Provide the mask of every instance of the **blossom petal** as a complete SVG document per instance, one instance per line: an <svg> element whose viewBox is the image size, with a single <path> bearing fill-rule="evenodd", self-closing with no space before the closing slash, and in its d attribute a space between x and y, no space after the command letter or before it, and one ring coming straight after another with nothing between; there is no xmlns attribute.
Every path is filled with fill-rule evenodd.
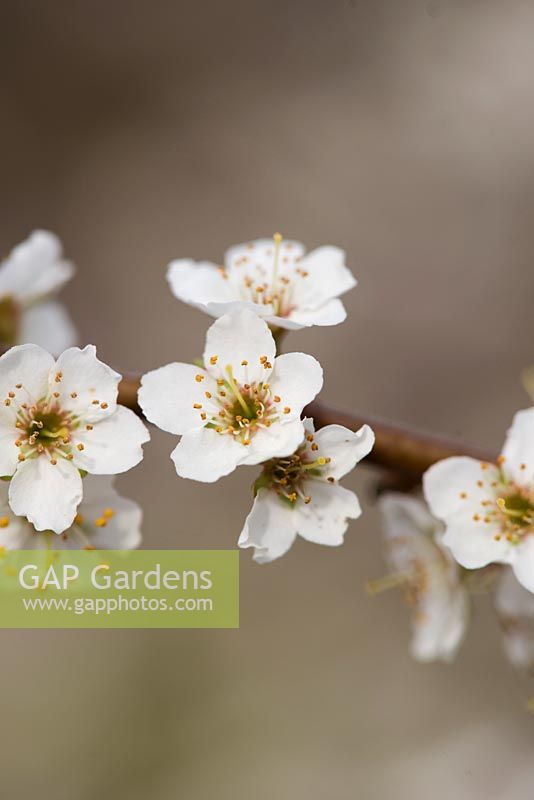
<svg viewBox="0 0 534 800"><path fill-rule="evenodd" d="M293 454L303 440L304 434L303 424L298 418L286 424L274 424L270 427L258 430L251 438L251 442L239 463L245 465L255 465L275 457L281 457Z"/></svg>
<svg viewBox="0 0 534 800"><path fill-rule="evenodd" d="M203 428L184 434L180 442L170 456L175 463L176 471L181 477L208 483L215 482L220 478L231 473L239 463L245 449L243 445L237 443L230 435L217 433L214 429Z"/></svg>
<svg viewBox="0 0 534 800"><path fill-rule="evenodd" d="M50 232L38 230L33 232L26 240L13 249L10 255L0 268L0 295L6 295L11 296L24 305L57 291L71 278L75 270L71 263L62 259L61 254L61 244L58 238Z"/></svg>
<svg viewBox="0 0 534 800"><path fill-rule="evenodd" d="M79 524L75 523L72 529L79 528L87 539L89 545L98 549L113 549L120 550L137 548L141 541L142 510L138 504L132 500L121 496L113 487L113 479L106 476L88 476L84 481L84 497L78 509L78 514L81 518Z"/></svg>
<svg viewBox="0 0 534 800"><path fill-rule="evenodd" d="M230 247L225 254L225 265L230 275L239 278L247 273L261 279L270 285L274 270L275 243L273 238L268 239L264 238ZM301 260L305 252L304 247L300 242L285 239L280 242L279 255L279 269L282 273L291 268Z"/></svg>
<svg viewBox="0 0 534 800"><path fill-rule="evenodd" d="M308 541L329 546L342 545L349 519L357 519L361 514L361 506L355 493L339 485L325 483L319 480L310 480L305 483L304 490L312 498L309 504L298 503L298 534Z"/></svg>
<svg viewBox="0 0 534 800"><path fill-rule="evenodd" d="M69 348L58 358L54 370L50 373L49 392L60 392L59 401L63 409L70 411L84 420L90 422L101 420L114 412L117 402L118 385L122 377L96 357L96 348L92 345L88 345L83 350L76 347Z"/></svg>
<svg viewBox="0 0 534 800"><path fill-rule="evenodd" d="M8 504L8 498L9 486L7 482L0 482L0 517L1 521L0 530L0 546L8 550L23 548L31 530L29 525L25 519L14 514Z"/></svg>
<svg viewBox="0 0 534 800"><path fill-rule="evenodd" d="M19 431L14 425L14 421L6 421L0 418L0 477L9 476L13 475L18 465L18 460L19 450L15 444L18 438Z"/></svg>
<svg viewBox="0 0 534 800"><path fill-rule="evenodd" d="M168 267L167 274L167 279L173 294L180 300L205 312L210 303L227 303L237 299L231 283L225 278L218 267L210 262L196 262L191 259L179 259L171 262Z"/></svg>
<svg viewBox="0 0 534 800"><path fill-rule="evenodd" d="M46 395L50 370L54 367L54 358L45 350L33 343L13 347L0 357L0 401L4 400L10 391L15 393L18 402L35 403ZM16 388L18 384L23 384L20 390Z"/></svg>
<svg viewBox="0 0 534 800"><path fill-rule="evenodd" d="M82 481L78 469L71 462L64 459L58 459L57 464L53 466L46 455L21 462L9 485L9 502L14 514L21 516L26 516L38 531L50 530L60 534L71 525L83 494Z"/></svg>
<svg viewBox="0 0 534 800"><path fill-rule="evenodd" d="M470 511L464 510L456 513L453 517L449 517L446 522L446 530L442 540L444 545L449 548L456 561L462 566L468 569L476 569L486 566L491 563L510 563L513 558L513 545L507 541L506 537L501 535L501 529L498 521L487 524L480 516L476 521Z"/></svg>
<svg viewBox="0 0 534 800"><path fill-rule="evenodd" d="M212 377L204 370L192 365L181 363L172 363L145 374L142 378L138 397L140 405L147 419L163 430L176 434L183 434L188 431L203 427L206 423L201 419L201 413L211 409L216 413L218 409L210 402L205 393L216 396L217 386ZM202 406L202 409L195 409L193 405Z"/></svg>
<svg viewBox="0 0 534 800"><path fill-rule="evenodd" d="M224 316L217 320L208 330L204 355L204 361L207 371L216 378L222 377L227 379L227 365L232 367L234 377L239 385L249 383L267 381L270 375L275 355L275 342L267 324L249 310L240 310Z"/></svg>
<svg viewBox="0 0 534 800"><path fill-rule="evenodd" d="M472 513L479 512L481 501L490 501L495 502L495 493L491 484L499 479L499 472L496 466L483 464L469 457L463 457L448 458L437 463L428 469L423 478L423 485L425 497L433 514L443 520L469 507Z"/></svg>
<svg viewBox="0 0 534 800"><path fill-rule="evenodd" d="M86 425L73 432L72 438L74 462L78 468L97 475L108 475L121 473L130 469L139 463L143 457L142 445L151 439L146 427L133 411L119 405L111 415L100 421L93 424L88 431Z"/></svg>
<svg viewBox="0 0 534 800"><path fill-rule="evenodd" d="M290 324L295 327L307 327L315 325L320 326L330 326L339 324L345 320L347 315L344 305L339 299L334 298L315 308L309 309L298 307L288 315L285 325L282 318L279 323L280 327L289 327Z"/></svg>
<svg viewBox="0 0 534 800"><path fill-rule="evenodd" d="M65 308L59 301L49 300L34 305L23 311L21 318L21 328L18 338L21 343L35 343L46 349L50 353L58 355L76 343L77 337L77 332Z"/></svg>
<svg viewBox="0 0 534 800"><path fill-rule="evenodd" d="M293 294L294 300L297 307L312 309L320 307L326 302L348 291L357 285L357 281L345 264L345 252L339 248L332 246L322 246L306 255L300 263L302 277L295 283Z"/></svg>
<svg viewBox="0 0 534 800"><path fill-rule="evenodd" d="M515 575L521 585L530 592L534 592L534 536L526 534L519 545L514 548L511 564Z"/></svg>
<svg viewBox="0 0 534 800"><path fill-rule="evenodd" d="M520 485L531 485L534 481L534 407L516 413L511 427L508 432L503 451L504 460L503 469L507 476Z"/></svg>
<svg viewBox="0 0 534 800"><path fill-rule="evenodd" d="M269 381L272 397L280 397L280 401L277 403L282 419L287 421L300 418L303 408L314 399L321 389L323 384L323 369L317 360L311 356L301 353L288 353L275 358L273 373ZM286 413L285 409L290 409Z"/></svg>
<svg viewBox="0 0 534 800"><path fill-rule="evenodd" d="M329 425L319 430L314 436L314 440L319 449L314 453L318 457L326 457L332 459L324 468L325 476L330 476L338 480L349 472L372 450L375 440L374 433L368 425L364 425L356 433L340 425Z"/></svg>
<svg viewBox="0 0 534 800"><path fill-rule="evenodd" d="M297 535L296 526L298 520L294 508L290 507L285 503L272 491L262 489L257 494L251 511L247 517L238 541L239 547L244 548L253 547L255 550L253 558L258 563L267 563L284 555L291 547Z"/></svg>
<svg viewBox="0 0 534 800"><path fill-rule="evenodd" d="M466 591L460 586L450 587L440 578L436 579L436 575L431 573L430 584L414 615L414 630L411 646L412 657L421 662L440 660L450 662L454 659L466 633L469 616L469 599Z"/></svg>

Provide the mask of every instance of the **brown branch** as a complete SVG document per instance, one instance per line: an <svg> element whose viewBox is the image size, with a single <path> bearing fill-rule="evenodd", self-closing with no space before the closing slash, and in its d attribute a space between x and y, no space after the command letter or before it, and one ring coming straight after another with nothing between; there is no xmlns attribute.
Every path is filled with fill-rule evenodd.
<svg viewBox="0 0 534 800"><path fill-rule="evenodd" d="M306 408L305 413L314 418L316 427L323 427L330 424L340 424L357 431L363 424L369 424L375 432L376 440L373 450L366 460L389 471L403 474L402 486L407 489L416 484L429 466L438 461L451 456L460 455L467 455L482 461L495 461L497 454L458 439L450 438L419 431L408 426L337 408L316 400ZM141 414L137 401L137 393L139 386L139 377L132 375L124 377L119 387L119 402Z"/></svg>

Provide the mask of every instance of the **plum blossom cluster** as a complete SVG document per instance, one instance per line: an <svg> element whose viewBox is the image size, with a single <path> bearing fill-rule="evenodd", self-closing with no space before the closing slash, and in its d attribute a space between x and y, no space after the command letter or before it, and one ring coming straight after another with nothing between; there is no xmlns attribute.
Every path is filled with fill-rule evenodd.
<svg viewBox="0 0 534 800"><path fill-rule="evenodd" d="M370 591L396 586L403 589L405 598L412 609L412 653L417 660L451 660L456 654L466 632L472 595L488 591L493 597L494 608L502 631L505 654L515 666L529 670L534 668L534 407L516 414L496 464L477 461L468 457L452 457L434 464L426 473L423 481L424 499L394 494L385 496L380 502L384 523L387 559L392 569L391 574L370 583Z"/></svg>
<svg viewBox="0 0 534 800"><path fill-rule="evenodd" d="M357 284L346 265L343 251L335 247L321 247L307 255L301 243L284 240L278 233L271 239L261 239L229 248L222 266L185 259L171 262L167 277L175 296L217 318L208 331L200 366L174 362L143 375L138 401L147 419L166 431L182 437L170 456L180 477L211 483L245 465L262 465L262 474L254 485L254 504L239 538L240 547L253 547L256 562L267 563L287 553L297 536L319 544L341 545L349 520L361 516L357 495L337 484L372 448L375 436L367 425L356 433L335 424L315 433L312 420L303 418L304 408L317 396L323 385L323 370L315 358L303 353L278 353L281 331L319 325L333 325L345 320L346 312L338 297Z"/></svg>
<svg viewBox="0 0 534 800"><path fill-rule="evenodd" d="M41 347L32 343L12 347L0 359L0 477L8 484L7 502L14 516L25 518L37 531L65 534L79 518L79 508L84 497L86 484L82 479L87 475L112 475L124 472L137 464L142 458L142 445L150 438L147 429L133 412L117 404L118 385L121 376L97 358L94 346L67 349L57 360ZM113 515L103 514L93 518L97 527L106 527ZM3 515L3 528L16 527L9 516Z"/></svg>

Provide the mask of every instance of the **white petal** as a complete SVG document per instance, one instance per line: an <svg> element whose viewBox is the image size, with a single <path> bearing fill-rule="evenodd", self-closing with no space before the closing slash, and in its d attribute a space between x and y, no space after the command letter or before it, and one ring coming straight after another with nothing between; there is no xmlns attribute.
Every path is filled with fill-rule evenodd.
<svg viewBox="0 0 534 800"><path fill-rule="evenodd" d="M472 513L479 511L481 502L487 500L495 502L495 491L490 484L499 478L498 468L493 465L484 465L474 459L467 457L452 457L439 462L428 469L423 478L423 485L425 497L430 507L431 512L437 517L444 520L459 511L463 511L468 504L472 509Z"/></svg>
<svg viewBox="0 0 534 800"><path fill-rule="evenodd" d="M175 464L176 470L181 477L208 483L214 482L233 471L239 463L246 448L242 445L237 443L230 435L217 433L214 429L203 428L185 434L178 445L172 453L171 457Z"/></svg>
<svg viewBox="0 0 534 800"><path fill-rule="evenodd" d="M513 550L514 546L507 541L505 536L494 538L502 533L498 521L488 524L484 522L482 517L475 522L472 512L466 509L447 519L446 524L446 530L442 543L449 548L456 561L462 566L468 569L474 569L484 567L491 563L510 563L513 557Z"/></svg>
<svg viewBox="0 0 534 800"><path fill-rule="evenodd" d="M71 531L78 529L82 531L89 545L98 549L113 549L117 550L132 549L139 546L141 539L142 510L138 504L131 499L123 498L113 487L112 479L108 477L97 476L88 476L84 481L84 497L78 509L78 514L82 518L79 525L75 523ZM104 511L112 510L113 515L107 518L106 526L95 525L95 521L104 519Z"/></svg>
<svg viewBox="0 0 534 800"><path fill-rule="evenodd" d="M217 387L215 381L204 370L192 365L180 363L173 363L145 374L142 378L138 397L140 405L147 419L162 429L174 434L182 434L205 425L200 415L213 407L215 414L217 410L205 395L206 390L216 397ZM203 409L195 409L193 405L201 405Z"/></svg>
<svg viewBox="0 0 534 800"><path fill-rule="evenodd" d="M342 545L349 519L357 519L361 514L361 508L357 497L354 492L335 484L330 484L317 480L310 480L305 483L304 490L312 499L308 506L299 501L296 510L298 514L298 534L308 541L331 546Z"/></svg>
<svg viewBox="0 0 534 800"><path fill-rule="evenodd" d="M27 240L15 247L9 257L0 267L0 295L9 295L13 297L24 305L42 297L57 291L73 276L74 266L61 258L61 245L59 239L51 233L44 231L34 231Z"/></svg>
<svg viewBox="0 0 534 800"><path fill-rule="evenodd" d="M240 548L255 547L254 560L259 563L267 563L284 555L291 547L296 537L296 525L297 519L294 508L290 507L279 498L275 493L268 490L262 489L257 494L251 511L247 517L238 542Z"/></svg>
<svg viewBox="0 0 534 800"><path fill-rule="evenodd" d="M414 616L414 632L411 645L412 656L418 661L427 662L439 659L448 662L453 660L464 638L467 628L469 613L469 602L468 595L462 587L449 587L443 583L440 587L431 578L431 584L427 589L423 600L418 607Z"/></svg>
<svg viewBox="0 0 534 800"><path fill-rule="evenodd" d="M78 469L70 462L64 459L58 459L57 465L52 465L48 457L42 456L24 461L19 466L9 485L9 502L14 514L21 516L26 516L38 531L49 530L60 533L67 529L72 523L83 494L82 481Z"/></svg>
<svg viewBox="0 0 534 800"><path fill-rule="evenodd" d="M273 373L269 381L272 397L280 396L279 406L281 419L290 420L300 418L303 408L314 399L321 389L323 384L323 371L318 361L311 356L301 353L288 353L275 358ZM285 408L291 409L287 414L283 413Z"/></svg>
<svg viewBox="0 0 534 800"><path fill-rule="evenodd" d="M75 347L67 349L57 360L55 367L50 376L49 392L60 392L59 402L62 408L70 411L88 422L101 420L113 413L116 407L118 387L121 376L96 357L96 348L92 345L88 345L83 350ZM57 376L62 376L58 382Z"/></svg>
<svg viewBox="0 0 534 800"><path fill-rule="evenodd" d="M232 366L234 377L239 385L268 380L272 369L266 368L260 360L266 359L266 363L273 363L275 355L275 341L266 323L248 310L242 310L221 317L208 330L204 355L204 363L209 373L216 377L228 378L226 369L228 365ZM241 365L244 360L248 365ZM216 364L210 363L216 359Z"/></svg>
<svg viewBox="0 0 534 800"><path fill-rule="evenodd" d="M205 311L210 303L227 303L238 299L230 281L224 278L219 269L215 264L208 262L196 262L190 259L179 259L171 262L168 267L167 274L167 279L174 296L188 304Z"/></svg>
<svg viewBox="0 0 534 800"><path fill-rule="evenodd" d="M23 548L32 529L24 518L15 516L8 504L8 498L9 484L4 481L0 483L0 518L2 522L0 529L0 546L7 550Z"/></svg>
<svg viewBox="0 0 534 800"><path fill-rule="evenodd" d="M15 392L17 403L25 402L33 404L47 395L49 373L54 367L54 359L48 352L34 344L26 344L10 348L0 359L0 402L5 399L10 391ZM16 389L17 384L22 384L22 389Z"/></svg>
<svg viewBox="0 0 534 800"><path fill-rule="evenodd" d="M315 325L320 326L330 326L339 324L345 320L347 315L344 305L339 299L335 298L313 309L309 309L298 307L290 313L287 322L299 327L307 327ZM280 327L287 327L281 320Z"/></svg>
<svg viewBox="0 0 534 800"><path fill-rule="evenodd" d="M367 425L362 426L356 433L340 425L329 425L319 430L314 436L314 441L318 446L318 450L314 452L315 457L327 457L332 459L324 469L325 476L330 476L338 480L352 470L360 460L367 456L372 449L375 438L372 429Z"/></svg>
<svg viewBox="0 0 534 800"><path fill-rule="evenodd" d="M534 481L534 407L516 413L511 427L507 435L506 442L503 449L503 454L505 458L503 469L507 476L520 485L531 485Z"/></svg>
<svg viewBox="0 0 534 800"><path fill-rule="evenodd" d="M356 286L357 281L345 265L345 252L339 248L331 246L323 246L311 252L302 259L300 266L302 270L308 273L306 277L302 277L295 284L293 297L298 308L311 309L320 307L327 301L339 296Z"/></svg>
<svg viewBox="0 0 534 800"><path fill-rule="evenodd" d="M56 356L75 344L77 340L77 332L64 306L59 301L49 300L34 305L24 310L21 317L21 327L18 339L22 343L34 343L39 345Z"/></svg>
<svg viewBox="0 0 534 800"><path fill-rule="evenodd" d="M121 473L130 469L139 463L143 457L142 445L150 440L150 436L146 427L133 411L122 406L117 406L115 412L101 421L94 423L91 430L87 430L85 425L81 427L72 434L74 462L78 468L97 475L108 475ZM83 445L83 450L78 450L78 444Z"/></svg>
<svg viewBox="0 0 534 800"><path fill-rule="evenodd" d="M270 286L274 270L275 243L273 238L268 239L259 239L246 243L235 245L228 249L225 255L225 265L230 276L240 278L244 273L260 278ZM286 258L288 264L293 265L304 256L304 246L299 242L284 239L280 244L279 255L279 271L285 271Z"/></svg>
<svg viewBox="0 0 534 800"><path fill-rule="evenodd" d="M19 462L18 461L19 450L15 445L15 441L17 441L19 433L18 429L14 425L14 421L10 420L4 420L0 417L0 477L9 476L13 475Z"/></svg>
<svg viewBox="0 0 534 800"><path fill-rule="evenodd" d="M532 534L527 534L519 545L514 546L511 564L517 580L530 592L534 592L534 540Z"/></svg>
<svg viewBox="0 0 534 800"><path fill-rule="evenodd" d="M302 442L304 437L304 428L299 418L285 424L274 423L271 427L258 430L251 438L251 444L244 451L239 464L254 465L275 457L281 457L293 454Z"/></svg>

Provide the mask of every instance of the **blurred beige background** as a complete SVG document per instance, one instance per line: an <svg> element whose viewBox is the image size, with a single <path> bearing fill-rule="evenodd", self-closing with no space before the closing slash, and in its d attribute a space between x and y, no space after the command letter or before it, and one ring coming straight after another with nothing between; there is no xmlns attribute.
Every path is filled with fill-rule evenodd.
<svg viewBox="0 0 534 800"><path fill-rule="evenodd" d="M163 276L172 256L220 259L226 245L279 230L308 244L334 243L343 246L361 285L347 297L349 320L341 327L293 334L288 345L317 354L326 370L325 399L498 447L515 410L529 403L518 381L521 368L534 361L533 325L534 75L534 1L356 0L227 0L223 2L4 0L0 6L1 191L0 250L4 253L36 226L59 232L80 272L63 296L78 319L82 343L95 342L103 359L124 370L141 370L199 355L209 319L172 299ZM1 632L2 727L5 731L0 758L2 797L64 800L211 798L401 799L526 800L534 795L533 720L523 709L534 683L516 675L505 661L487 600L478 603L470 635L454 666L420 666L409 660L407 614L395 594L370 600L362 591L364 580L383 574L379 522L372 503L374 473L363 467L346 484L358 490L366 508L341 549L327 550L300 542L284 560L261 569L242 554L242 622L240 631ZM145 507L145 543L153 547L233 547L250 504L249 485L256 471L243 469L213 487L177 480L168 456L176 441L156 430L143 464L118 483Z"/></svg>

